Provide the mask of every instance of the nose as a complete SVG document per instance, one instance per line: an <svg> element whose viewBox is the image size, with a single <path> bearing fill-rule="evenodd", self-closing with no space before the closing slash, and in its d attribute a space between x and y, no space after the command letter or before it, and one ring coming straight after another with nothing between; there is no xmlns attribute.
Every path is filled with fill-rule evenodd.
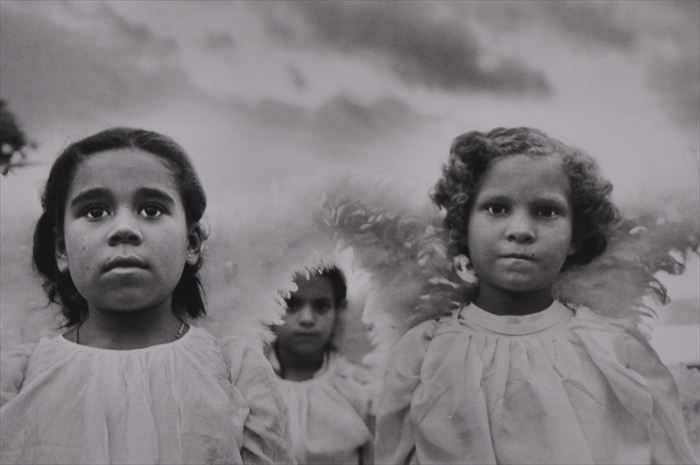
<svg viewBox="0 0 700 465"><path fill-rule="evenodd" d="M314 313L309 305L305 305L302 309L299 310L298 317L298 322L301 327L309 328L314 326L316 321Z"/></svg>
<svg viewBox="0 0 700 465"><path fill-rule="evenodd" d="M138 220L128 213L126 212L115 215L114 226L109 235L108 241L109 245L114 246L121 244L138 245L142 242L142 234L138 224Z"/></svg>
<svg viewBox="0 0 700 465"><path fill-rule="evenodd" d="M507 226L506 237L508 241L527 244L534 242L536 236L533 221L527 213L521 212L514 212Z"/></svg>

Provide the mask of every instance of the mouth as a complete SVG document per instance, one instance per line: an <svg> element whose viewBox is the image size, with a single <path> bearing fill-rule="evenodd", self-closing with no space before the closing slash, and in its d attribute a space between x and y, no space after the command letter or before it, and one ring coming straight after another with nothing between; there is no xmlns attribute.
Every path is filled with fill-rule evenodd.
<svg viewBox="0 0 700 465"><path fill-rule="evenodd" d="M294 335L295 337L308 338L315 338L320 336L320 334L316 332L295 332Z"/></svg>
<svg viewBox="0 0 700 465"><path fill-rule="evenodd" d="M524 260L533 261L535 260L535 255L531 253L511 253L509 254L505 254L500 257L504 258L508 258Z"/></svg>
<svg viewBox="0 0 700 465"><path fill-rule="evenodd" d="M318 333L310 332L298 332L293 334L293 338L298 341L316 341L320 339L321 337L322 336Z"/></svg>
<svg viewBox="0 0 700 465"><path fill-rule="evenodd" d="M145 269L147 268L147 264L144 260L139 257L135 256L121 256L119 257L115 257L108 260L103 267L103 272L107 272L115 269L124 268L134 268Z"/></svg>

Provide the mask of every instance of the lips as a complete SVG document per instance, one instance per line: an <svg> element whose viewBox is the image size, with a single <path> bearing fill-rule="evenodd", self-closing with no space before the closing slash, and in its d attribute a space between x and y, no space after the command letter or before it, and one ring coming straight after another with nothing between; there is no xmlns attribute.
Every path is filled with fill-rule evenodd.
<svg viewBox="0 0 700 465"><path fill-rule="evenodd" d="M500 256L503 258L509 258L533 261L535 260L535 256L534 253L510 253L508 254L504 254Z"/></svg>
<svg viewBox="0 0 700 465"><path fill-rule="evenodd" d="M104 264L103 268L103 272L107 272L119 268L138 268L145 269L148 267L146 261L139 257L135 256L120 256L111 258Z"/></svg>
<svg viewBox="0 0 700 465"><path fill-rule="evenodd" d="M316 338L320 337L320 333L316 332L296 332L292 334L296 337L303 338Z"/></svg>
<svg viewBox="0 0 700 465"><path fill-rule="evenodd" d="M292 339L300 343L312 343L316 344L317 342L321 340L322 336L319 332L296 332L292 334Z"/></svg>

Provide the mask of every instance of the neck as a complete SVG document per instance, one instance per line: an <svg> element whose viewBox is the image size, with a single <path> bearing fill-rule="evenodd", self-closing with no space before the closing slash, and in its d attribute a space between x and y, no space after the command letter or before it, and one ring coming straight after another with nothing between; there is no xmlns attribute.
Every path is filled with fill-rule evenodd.
<svg viewBox="0 0 700 465"><path fill-rule="evenodd" d="M94 347L124 350L142 348L173 341L175 339L182 322L172 311L170 299L168 301L156 307L130 311L119 311L89 308L88 317L79 327L80 343Z"/></svg>
<svg viewBox="0 0 700 465"><path fill-rule="evenodd" d="M474 302L476 305L492 314L501 315L526 315L536 313L547 308L552 304L553 300L550 288L542 290L527 292L515 292L502 290L487 286L480 286L478 294Z"/></svg>
<svg viewBox="0 0 700 465"><path fill-rule="evenodd" d="M281 378L294 381L305 381L313 378L314 376L323 365L326 353L325 351L311 354L298 354L289 350L281 349L275 344L275 352L281 368Z"/></svg>

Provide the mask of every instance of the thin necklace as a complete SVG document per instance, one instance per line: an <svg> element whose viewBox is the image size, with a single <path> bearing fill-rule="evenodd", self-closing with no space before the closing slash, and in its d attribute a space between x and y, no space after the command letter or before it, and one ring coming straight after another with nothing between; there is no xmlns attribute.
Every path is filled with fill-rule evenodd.
<svg viewBox="0 0 700 465"><path fill-rule="evenodd" d="M174 341L180 339L185 333L188 327L187 323L181 320L181 324L178 329L173 340ZM84 322L83 320L82 322L80 322L76 329L76 344L80 344L80 337L79 332L81 327Z"/></svg>

